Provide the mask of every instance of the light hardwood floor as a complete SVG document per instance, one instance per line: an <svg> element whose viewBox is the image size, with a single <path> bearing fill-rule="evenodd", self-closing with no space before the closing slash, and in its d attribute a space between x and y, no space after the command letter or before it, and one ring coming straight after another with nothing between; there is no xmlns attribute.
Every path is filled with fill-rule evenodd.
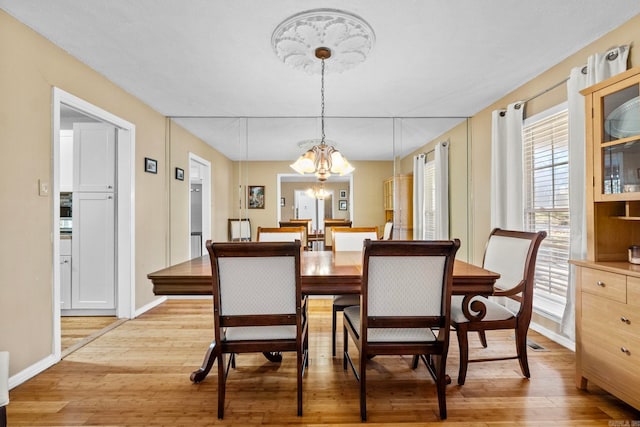
<svg viewBox="0 0 640 427"><path fill-rule="evenodd" d="M241 355L227 380L225 420L216 418L216 366L202 384L191 384L189 375L201 362L212 333L211 301L205 300L170 300L134 320L128 321L91 342L46 371L12 390L7 412L10 426L104 425L148 426L152 425L191 426L223 425L234 426L270 425L361 425L359 414L359 386L351 372L342 370L342 357L331 358L331 303L327 300L312 300L310 315L310 366L304 378L304 416L296 417L295 378L295 358L286 353L281 365L268 362L262 355ZM543 351L529 351L532 379L523 379L516 360L470 364L465 386L456 385L458 362L457 342L453 333L448 368L453 380L447 391L448 418L444 423L455 426L613 426L640 420L640 412L593 386L587 393L576 389L574 383L574 356L572 352L531 331L530 338L544 347ZM379 357L372 360L368 372L368 426L422 426L440 424L435 388L424 366L411 370L409 357ZM470 339L471 354L513 351L514 345L511 333L488 333L489 349L482 349L476 337ZM339 353L343 345L339 338Z"/></svg>
<svg viewBox="0 0 640 427"><path fill-rule="evenodd" d="M113 316L61 316L61 348L63 357L82 347L93 340L124 322Z"/></svg>

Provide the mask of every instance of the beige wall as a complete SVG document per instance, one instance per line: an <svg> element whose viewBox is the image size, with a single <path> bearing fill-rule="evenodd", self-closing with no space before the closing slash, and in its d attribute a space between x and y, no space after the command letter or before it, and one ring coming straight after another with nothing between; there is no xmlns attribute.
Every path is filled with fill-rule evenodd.
<svg viewBox="0 0 640 427"><path fill-rule="evenodd" d="M185 195L182 189L169 184L174 166L185 166L186 151L193 151L212 162L215 182L226 186L232 165L207 145L183 131L178 131L180 145L169 145L166 136L166 118L0 10L0 55L3 59L0 69L0 134L1 148L0 165L4 178L0 180L2 239L0 250L0 349L11 351L10 375L15 374L41 361L52 354L53 306L53 253L52 240L53 196L38 196L38 179L53 184L52 157L52 87L57 87L136 125L135 166L135 287L136 309L146 305L155 298L146 274L168 265L170 261L183 258L188 239L175 236L175 255L169 252L170 224L175 224L176 231L187 219L179 205L184 204ZM216 202L214 212L224 212L225 222L229 209L226 190L217 190L224 197ZM158 159L158 174L143 173L143 157ZM214 235L226 234L226 221L223 227L214 213ZM214 193L212 199L217 200L218 193Z"/></svg>

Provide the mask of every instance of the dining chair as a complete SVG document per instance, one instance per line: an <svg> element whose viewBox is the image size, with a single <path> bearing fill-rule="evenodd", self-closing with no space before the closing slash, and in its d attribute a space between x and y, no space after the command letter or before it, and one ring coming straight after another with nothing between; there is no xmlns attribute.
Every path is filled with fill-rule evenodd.
<svg viewBox="0 0 640 427"><path fill-rule="evenodd" d="M332 231L332 239L333 243L332 248L333 252L348 251L363 251L363 243L365 239L377 240L377 227L365 227L347 228L335 227ZM360 296L351 294L343 294L339 295L334 295L332 303L332 355L336 357L337 325L337 312L343 312L346 307L360 304Z"/></svg>
<svg viewBox="0 0 640 427"><path fill-rule="evenodd" d="M471 299L469 304L463 304L463 296L454 296L452 304L452 317L451 324L457 333L460 357L458 384L464 385L469 362L476 362L514 359L518 359L523 375L527 378L531 377L527 357L527 334L532 314L535 267L538 250L542 241L546 236L546 232L525 232L495 228L490 234L484 253L483 268L500 274L500 278L495 282L493 295L489 298L478 296ZM492 357L470 360L468 348L468 331L477 331L483 347L487 347L485 330L513 329L515 333L516 355Z"/></svg>
<svg viewBox="0 0 640 427"><path fill-rule="evenodd" d="M249 218L236 219L238 218L228 218L228 237L229 241L251 241L251 225Z"/></svg>
<svg viewBox="0 0 640 427"><path fill-rule="evenodd" d="M9 403L9 390L8 386L9 366L9 352L5 351L0 351L0 427L7 427L7 420L6 407Z"/></svg>
<svg viewBox="0 0 640 427"><path fill-rule="evenodd" d="M235 367L236 354L258 352L267 353L276 352L295 352L297 369L297 415L302 416L302 380L308 361L307 299L302 295L300 266L301 244L298 240L293 242L214 243L207 241L212 271L214 328L215 343L212 350L218 363L218 418L223 419L227 376L231 367ZM225 363L226 355L230 355L228 363Z"/></svg>
<svg viewBox="0 0 640 427"><path fill-rule="evenodd" d="M382 235L379 240L392 240L393 236L393 222L389 221L387 222L386 222L384 226Z"/></svg>
<svg viewBox="0 0 640 427"><path fill-rule="evenodd" d="M352 227L352 221L344 219L324 219L324 236L325 240L324 244L325 250L330 250L332 247L332 229L335 227L345 227L349 228Z"/></svg>
<svg viewBox="0 0 640 427"><path fill-rule="evenodd" d="M295 227L304 226L305 228L307 246L306 249L310 249L311 243L309 240L309 237L312 233L312 219L291 219L287 221L279 221L279 227Z"/></svg>
<svg viewBox="0 0 640 427"><path fill-rule="evenodd" d="M280 227L274 228L258 227L257 232L257 241L262 242L280 242L300 240L302 245L303 249L308 250L307 241L308 241L307 234L307 230L305 226L299 224L299 225L292 227Z"/></svg>
<svg viewBox="0 0 640 427"><path fill-rule="evenodd" d="M367 364L374 355L413 355L412 369L416 369L422 359L436 384L440 418L446 420L446 385L450 380L446 374L446 364L449 344L450 326L450 310L454 259L461 242L456 239L452 241L364 241L364 247L361 304L345 308L343 318L344 352L343 369L349 364L360 383L360 412L362 421L366 421ZM349 353L349 336L359 351L359 368L356 367ZM384 388L386 384L378 383L377 388Z"/></svg>

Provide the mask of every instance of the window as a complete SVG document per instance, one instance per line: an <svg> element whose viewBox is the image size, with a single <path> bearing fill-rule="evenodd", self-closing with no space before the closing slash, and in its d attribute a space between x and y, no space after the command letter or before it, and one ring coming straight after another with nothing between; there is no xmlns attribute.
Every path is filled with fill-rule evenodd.
<svg viewBox="0 0 640 427"><path fill-rule="evenodd" d="M569 197L568 114L566 102L525 120L523 130L524 182L525 200L524 224L527 231L547 231L547 238L542 242L537 258L534 294L534 308L538 311L560 318L565 304L569 275Z"/></svg>

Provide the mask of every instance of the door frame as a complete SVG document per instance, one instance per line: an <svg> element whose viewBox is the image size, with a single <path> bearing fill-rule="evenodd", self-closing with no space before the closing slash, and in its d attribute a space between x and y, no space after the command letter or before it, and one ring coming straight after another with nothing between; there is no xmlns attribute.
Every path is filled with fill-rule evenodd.
<svg viewBox="0 0 640 427"><path fill-rule="evenodd" d="M189 151L189 166L188 177L189 189L192 182L191 179L192 164L197 163L200 168L202 181L202 234L201 249L203 255L207 253L206 244L206 240L211 238L211 214L212 210L211 193L212 184L211 175L211 162ZM189 223L189 234L191 234L191 193L190 191L189 202L189 209L188 213ZM191 253L191 247L189 244L190 259L194 257Z"/></svg>
<svg viewBox="0 0 640 427"><path fill-rule="evenodd" d="M60 267L59 265L60 249L59 218L60 172L60 121L61 105L66 105L97 120L111 124L116 127L116 184L117 188L116 207L116 317L129 319L135 317L135 157L135 125L57 87L53 87L52 124L52 174L53 246L53 301L52 306L53 328L52 351L56 361L61 359Z"/></svg>

